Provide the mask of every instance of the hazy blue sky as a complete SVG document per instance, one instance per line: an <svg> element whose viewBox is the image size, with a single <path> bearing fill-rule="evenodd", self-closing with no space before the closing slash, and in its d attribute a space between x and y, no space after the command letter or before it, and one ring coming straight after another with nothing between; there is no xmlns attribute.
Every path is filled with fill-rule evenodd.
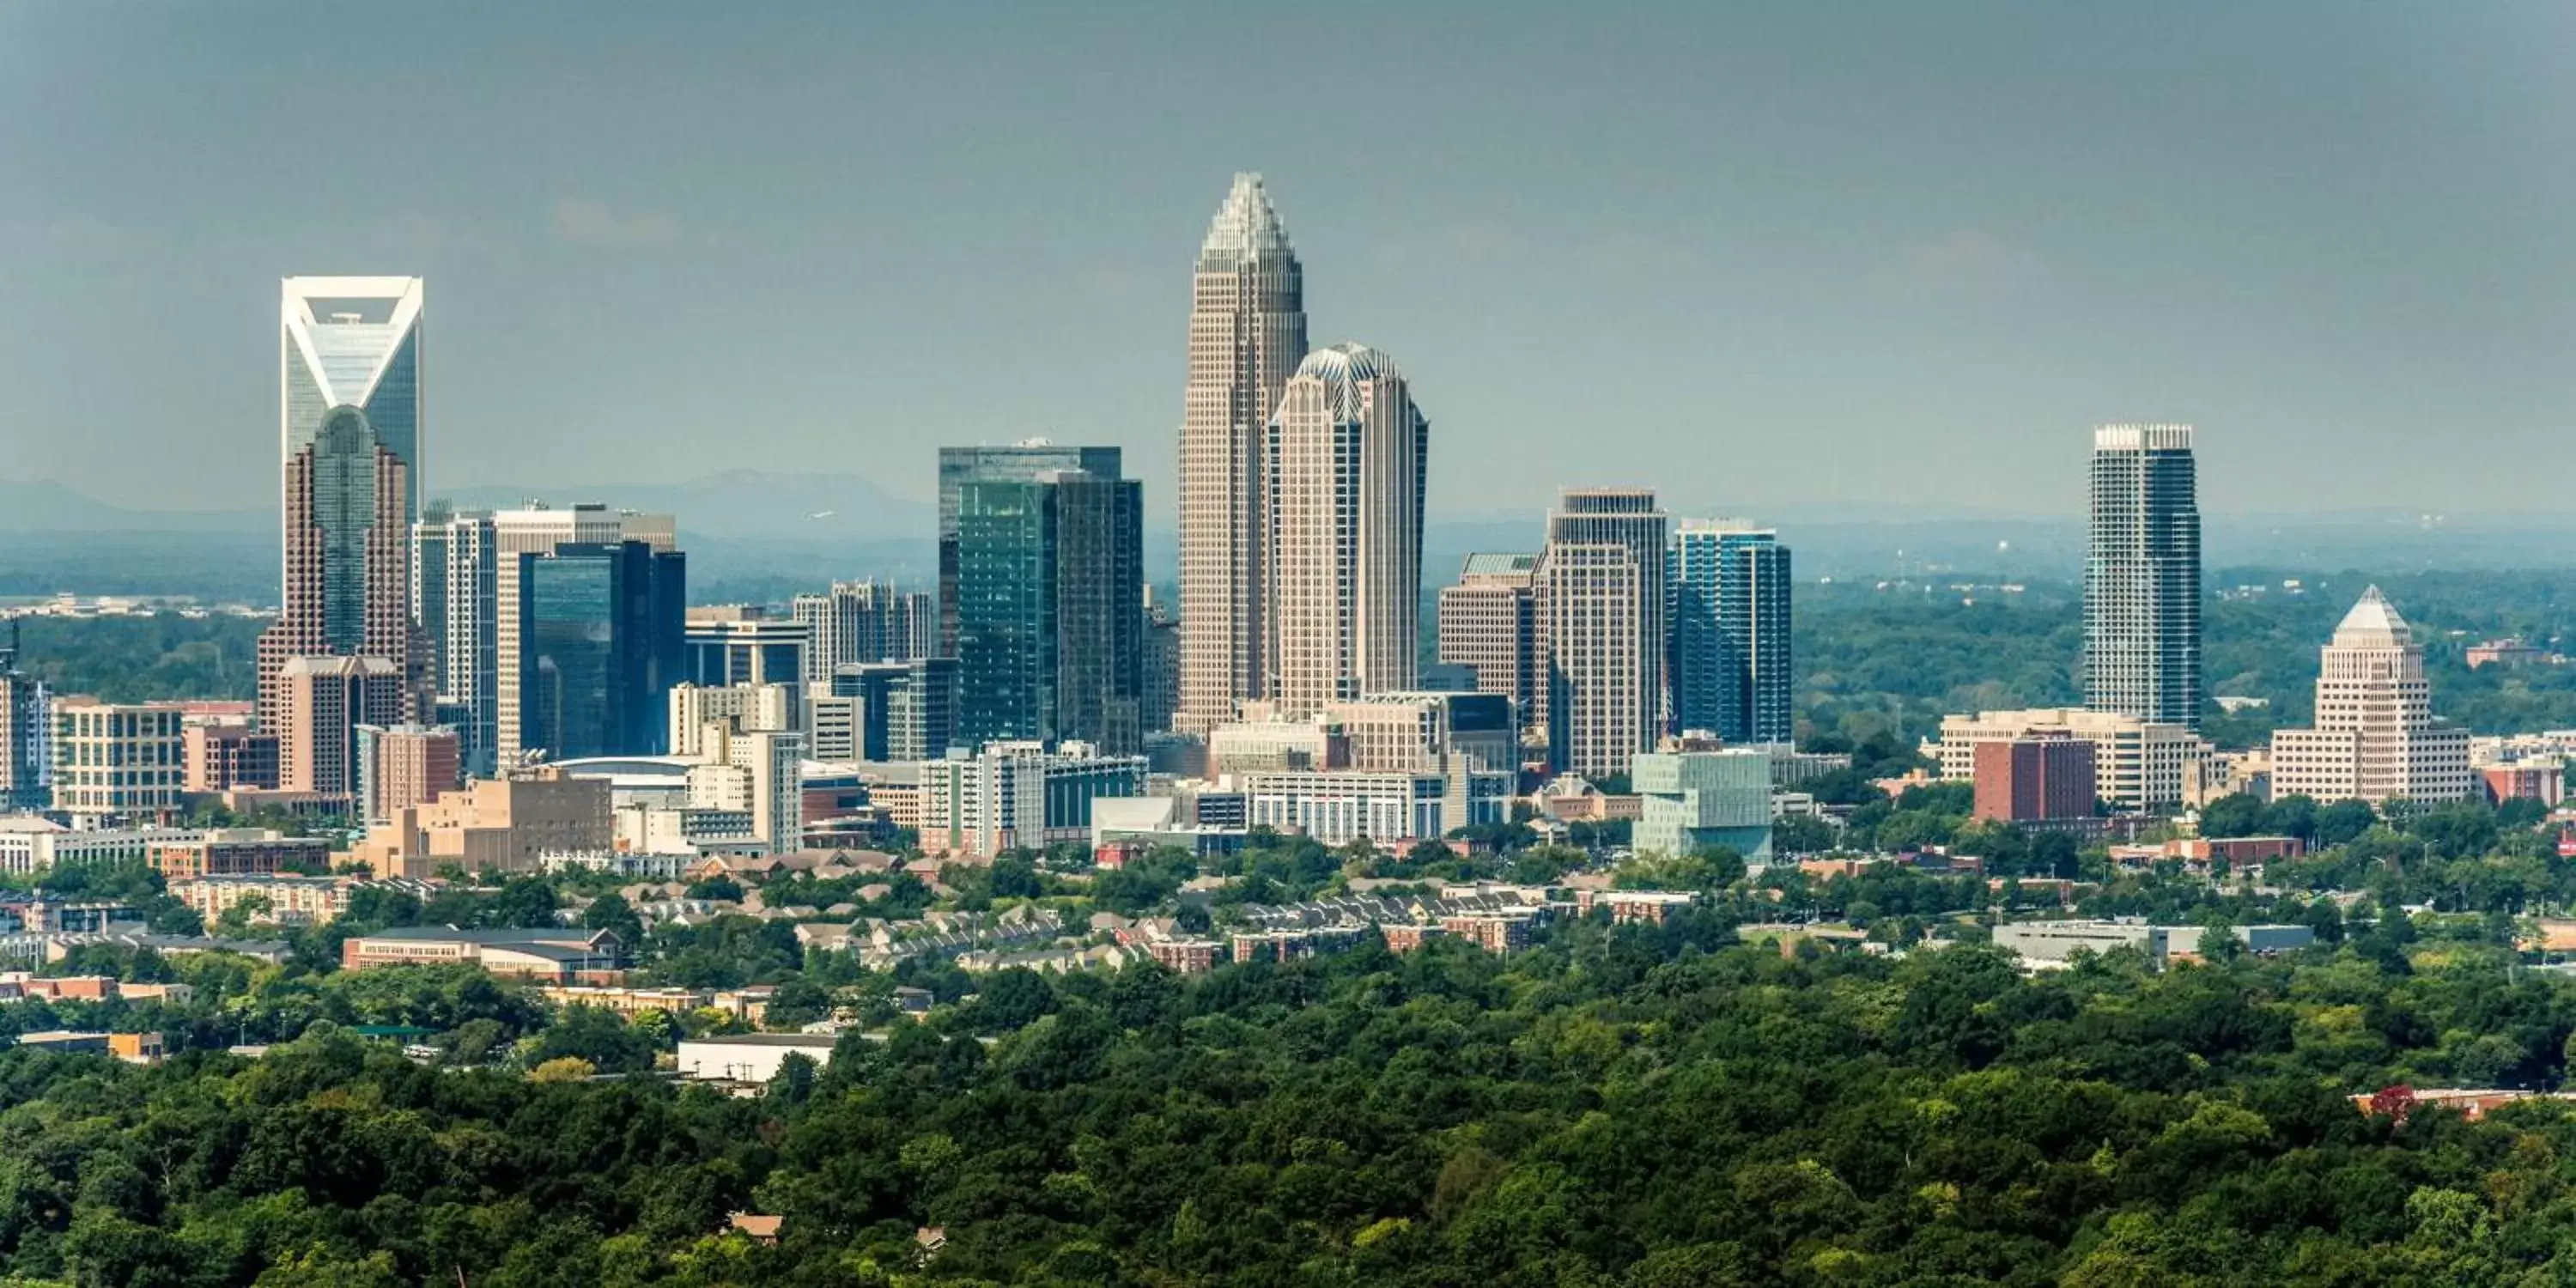
<svg viewBox="0 0 2576 1288"><path fill-rule="evenodd" d="M148 506L255 507L276 489L276 277L294 272L428 275L429 486L679 480L734 466L864 472L905 495L929 495L934 444L1048 436L1122 444L1166 526L1191 255L1234 169L1263 170L1305 262L1314 342L1360 339L1396 356L1434 424L1434 512L1538 508L1560 482L1653 482L1685 509L1921 501L2061 513L2079 505L2089 424L2110 418L2196 421L2210 508L2561 508L2576 456L2576 5L2037 3L1022 5L135 3L0 1L0 476L51 478Z"/></svg>

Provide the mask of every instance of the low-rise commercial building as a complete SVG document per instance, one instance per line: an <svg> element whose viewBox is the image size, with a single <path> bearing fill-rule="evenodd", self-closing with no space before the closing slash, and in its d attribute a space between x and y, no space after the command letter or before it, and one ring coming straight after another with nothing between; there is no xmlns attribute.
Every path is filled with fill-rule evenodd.
<svg viewBox="0 0 2576 1288"><path fill-rule="evenodd" d="M1438 839L1459 828L1506 821L1514 775L1470 768L1462 759L1455 759L1441 772L1292 771L1243 774L1233 784L1244 794L1248 826L1302 833L1326 845L1341 845L1364 837L1381 844Z"/></svg>
<svg viewBox="0 0 2576 1288"><path fill-rule="evenodd" d="M990 743L972 756L954 755L921 764L920 845L926 853L989 857L1007 849L1089 841L1094 799L1140 796L1144 791L1147 764L1142 756L1101 755L1087 744L1068 742L1053 752L1034 742Z"/></svg>
<svg viewBox="0 0 2576 1288"><path fill-rule="evenodd" d="M680 1076L694 1080L750 1084L767 1084L780 1073L790 1055L803 1055L819 1068L828 1066L839 1039L834 1034L785 1033L755 1033L682 1040L679 1045L676 1066Z"/></svg>
<svg viewBox="0 0 2576 1288"><path fill-rule="evenodd" d="M495 975L558 983L622 983L625 947L610 931L566 928L543 929L461 930L445 927L410 927L390 929L346 940L342 946L343 968L355 971L379 966L472 963Z"/></svg>
<svg viewBox="0 0 2576 1288"><path fill-rule="evenodd" d="M2051 920L2007 924L1994 928L1994 946L2015 952L2033 966L2063 966L2081 952L2103 953L2122 948L2138 949L2160 968L2172 961L2197 959L2202 953L2204 929L2197 926L2154 926L2141 921ZM2227 928L2225 932L2242 942L2248 951L2265 954L2304 949L2314 943L2314 930L2302 925L2258 925Z"/></svg>
<svg viewBox="0 0 2576 1288"><path fill-rule="evenodd" d="M608 849L612 841L609 783L574 777L550 766L502 778L478 780L429 804L397 810L387 823L371 828L352 856L379 876L426 877L452 863L468 871L536 871L540 854L553 851Z"/></svg>
<svg viewBox="0 0 2576 1288"><path fill-rule="evenodd" d="M1938 740L1924 744L1924 753L1938 760L1943 780L1974 783L1976 746L1990 742L2012 742L2034 737L2061 736L2092 743L2096 775L2095 796L2118 811L2136 813L2170 810L2181 806L2191 765L2209 755L2210 746L2185 725L2146 722L2127 715L2074 708L2039 708L1944 717Z"/></svg>

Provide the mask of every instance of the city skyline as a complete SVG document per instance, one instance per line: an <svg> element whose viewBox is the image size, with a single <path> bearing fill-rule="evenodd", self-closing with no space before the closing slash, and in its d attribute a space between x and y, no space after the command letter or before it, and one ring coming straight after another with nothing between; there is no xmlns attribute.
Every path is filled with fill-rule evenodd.
<svg viewBox="0 0 2576 1288"><path fill-rule="evenodd" d="M2212 10L2205 24L1962 8L1891 20L1785 85L1761 55L1814 47L1821 18L1659 15L1573 29L1602 55L1719 47L1724 75L1516 81L1570 32L1521 10L1432 89L1387 105L1385 130L1412 166L1380 174L1241 94L1182 123L1168 109L1198 82L1118 90L1038 64L1036 54L1131 33L1038 29L922 108L986 97L919 141L862 135L837 154L798 127L726 132L738 155L711 154L711 122L665 121L641 71L708 34L709 17L653 11L582 70L585 104L566 103L535 64L504 59L474 105L434 78L423 119L516 112L512 131L397 122L398 144L304 185L247 186L227 173L335 83L337 54L402 41L435 69L470 43L386 13L304 24L285 5L220 20L17 7L0 20L0 148L30 180L0 212L0 253L28 269L0 313L0 337L26 360L0 375L12 478L44 478L156 508L248 509L265 485L212 428L265 419L227 328L249 284L291 269L387 267L441 279L440 445L423 485L589 483L612 442L625 480L667 481L712 473L710 425L753 461L862 473L905 498L927 487L897 450L909 439L1007 441L1030 432L1127 448L1150 497L1172 497L1170 385L1184 313L1174 251L1233 169L1266 171L1312 259L1333 263L1315 324L1368 335L1441 390L1442 416L1493 450L1434 462L1432 514L1540 509L1554 486L1546 441L1584 400L1526 372L1535 351L1623 393L1577 483L1620 483L1681 443L1704 442L1763 468L1762 495L1716 479L1656 480L1678 512L1908 496L1931 443L1949 504L2071 514L2066 428L2122 418L2191 419L2211 434L2212 512L2354 506L2538 508L2552 497L2530 471L2400 464L2426 424L2473 432L2505 453L2551 444L2567 378L2544 354L2570 327L2569 260L2540 212L2560 208L2564 84L2526 53L2563 35L2563 11L2497 6L2441 23L2394 13L2337 25ZM732 125L769 124L798 102L864 121L884 94L935 89L894 73L826 90L795 43L846 54L857 33L831 20L769 17L717 33L744 50L791 52ZM235 47L318 66L324 85L209 94L205 76ZM954 66L968 25L931 15L885 24L867 57ZM1122 55L1187 68L1189 47L1265 34L1252 18L1221 16ZM1588 104L1636 140L1586 164L1557 119ZM1891 79L1888 62L1928 25L1980 38ZM671 132L667 161L613 160L625 120ZM50 426L91 423L109 361L119 364L111 433L46 438ZM191 103L177 140L99 133ZM707 361L741 372L721 398L673 383ZM193 180L186 222L141 185ZM992 349L1021 357L991 380L957 379ZM138 441L171 469L133 478L120 468ZM2383 87L2423 67L2425 92L2394 104ZM98 110L39 131L49 100ZM1066 182L1115 147L1110 183ZM1550 83L1526 105L1497 97L1512 83ZM567 39L561 19L536 17L533 43ZM2410 128L2364 128L2374 106ZM691 65L685 83L739 88ZM1097 114L1040 109L1068 94ZM1373 53L1331 73L1367 77Z"/></svg>

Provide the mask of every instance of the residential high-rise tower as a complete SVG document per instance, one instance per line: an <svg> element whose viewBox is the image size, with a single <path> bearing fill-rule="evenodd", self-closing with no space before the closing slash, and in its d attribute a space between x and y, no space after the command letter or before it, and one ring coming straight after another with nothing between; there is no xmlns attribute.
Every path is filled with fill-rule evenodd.
<svg viewBox="0 0 2576 1288"><path fill-rule="evenodd" d="M1184 417L1180 431L1178 484L1180 651L1179 727L1196 733L1233 718L1235 702L1262 694L1268 560L1262 472L1265 434L1281 392L1306 353L1301 266L1258 175L1238 174L1201 247L1194 273Z"/></svg>
<svg viewBox="0 0 2576 1288"><path fill-rule="evenodd" d="M1287 713L1308 714L1331 702L1413 688L1418 676L1422 531L1429 423L1410 399L1408 384L1386 354L1345 343L1309 353L1284 388L1267 431L1263 464L1270 550L1264 642L1267 697Z"/></svg>
<svg viewBox="0 0 2576 1288"><path fill-rule="evenodd" d="M1779 543L1775 532L1725 520L1689 520L1679 524L1671 542L1669 565L1672 604L1670 674L1674 726L1683 731L1709 731L1728 743L1787 744L1794 739L1794 695L1791 662L1791 607L1790 550Z"/></svg>
<svg viewBox="0 0 2576 1288"><path fill-rule="evenodd" d="M1441 663L1464 666L1473 672L1478 691L1506 695L1512 701L1515 721L1524 731L1536 728L1540 721L1543 660L1536 614L1535 555L1511 553L1473 553L1466 558L1456 583L1441 590L1437 610L1438 656Z"/></svg>
<svg viewBox="0 0 2576 1288"><path fill-rule="evenodd" d="M2171 424L2105 425L2096 430L2090 485L2090 526L2084 600L2084 693L2087 708L2197 729L2201 699L2201 539L2192 426Z"/></svg>

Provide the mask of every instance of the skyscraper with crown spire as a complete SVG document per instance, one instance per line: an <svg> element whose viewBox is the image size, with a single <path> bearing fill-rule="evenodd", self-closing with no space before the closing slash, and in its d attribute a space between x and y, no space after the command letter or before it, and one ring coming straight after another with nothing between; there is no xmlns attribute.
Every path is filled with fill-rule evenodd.
<svg viewBox="0 0 2576 1288"><path fill-rule="evenodd" d="M1178 727L1197 732L1232 718L1236 701L1263 695L1265 653L1263 635L1269 560L1263 464L1266 431L1283 389L1307 351L1301 265L1257 174L1237 174L1196 259L1178 478L1180 650Z"/></svg>
<svg viewBox="0 0 2576 1288"><path fill-rule="evenodd" d="M422 409L419 359L424 284L407 277L299 277L282 283L281 382L283 569L280 617L259 639L259 718L285 749L330 733L298 727L289 663L298 658L376 658L346 719L351 723L393 724L415 717L427 679L426 648L419 642L410 594L411 530L418 513Z"/></svg>

